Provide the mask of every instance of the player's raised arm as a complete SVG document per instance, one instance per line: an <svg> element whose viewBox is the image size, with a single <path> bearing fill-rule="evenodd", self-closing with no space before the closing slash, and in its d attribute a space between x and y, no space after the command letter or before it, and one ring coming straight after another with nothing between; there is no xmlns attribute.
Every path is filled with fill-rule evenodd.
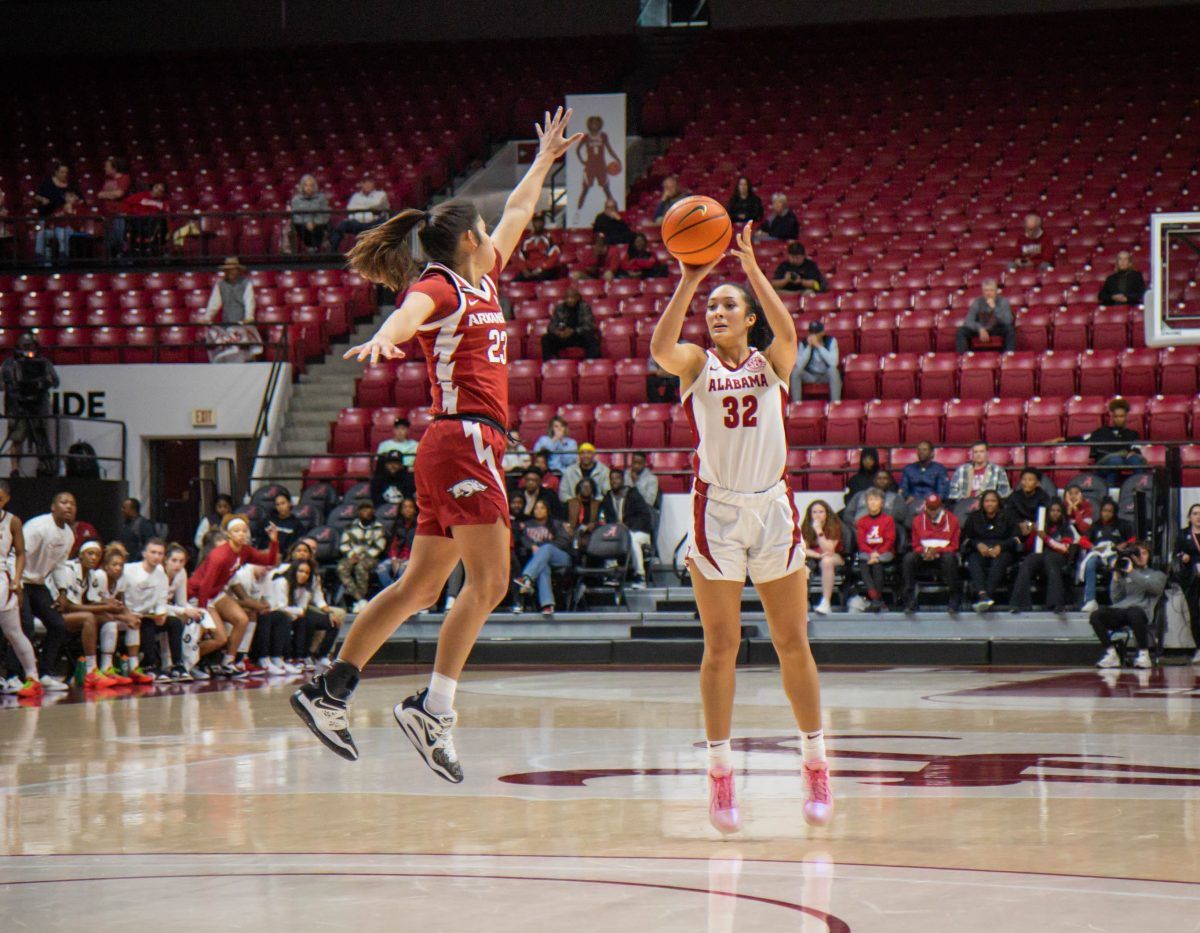
<svg viewBox="0 0 1200 933"><path fill-rule="evenodd" d="M405 354L397 346L406 343L416 335L419 326L430 316L435 306L434 300L425 293L415 292L407 295L400 306L392 312L377 332L368 342L352 347L343 354L344 359L356 358L360 362L369 360L370 364L376 364L381 359L402 359Z"/></svg>
<svg viewBox="0 0 1200 933"><path fill-rule="evenodd" d="M572 110L559 107L552 116L546 111L543 123L536 127L539 141L539 152L522 180L511 192L500 220L492 233L492 241L498 254L501 268L505 266L520 241L523 232L532 218L546 177L557 159L583 139L584 133L577 133L568 138L564 134L572 114Z"/></svg>
<svg viewBox="0 0 1200 933"><path fill-rule="evenodd" d="M774 338L764 355L778 376L785 381L789 379L798 354L797 335L793 319L770 281L759 265L753 248L752 222L747 222L730 251L738 258L750 285L766 317Z"/></svg>
<svg viewBox="0 0 1200 933"><path fill-rule="evenodd" d="M708 265L697 267L680 263L680 278L675 291L654 329L651 340L651 355L662 368L681 379L681 386L686 387L696 378L704 365L705 352L695 344L681 343L680 338L683 322L696 291L703 279L721 262L719 258Z"/></svg>

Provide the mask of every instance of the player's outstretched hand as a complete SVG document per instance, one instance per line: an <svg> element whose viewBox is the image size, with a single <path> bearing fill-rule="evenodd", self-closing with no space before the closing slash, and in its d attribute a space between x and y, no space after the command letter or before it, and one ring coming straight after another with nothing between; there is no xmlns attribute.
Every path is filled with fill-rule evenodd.
<svg viewBox="0 0 1200 933"><path fill-rule="evenodd" d="M555 161L562 156L570 147L583 140L584 135L581 131L568 138L564 135L573 111L569 108L565 109L559 106L552 117L549 111L545 111L543 122L535 127L539 142L539 151Z"/></svg>
<svg viewBox="0 0 1200 933"><path fill-rule="evenodd" d="M753 222L751 221L745 224L742 230L737 236L733 245L730 250L731 254L739 260L745 273L749 274L759 269L759 265L754 251L753 238Z"/></svg>
<svg viewBox="0 0 1200 933"><path fill-rule="evenodd" d="M368 342L352 347L343 354L344 359L354 358L360 362L368 360L372 364L377 364L380 359L403 359L405 354L390 341L377 335Z"/></svg>
<svg viewBox="0 0 1200 933"><path fill-rule="evenodd" d="M681 282L689 283L694 285L699 283L715 270L720 263L723 257L719 257L706 265L692 265L679 261L679 266Z"/></svg>

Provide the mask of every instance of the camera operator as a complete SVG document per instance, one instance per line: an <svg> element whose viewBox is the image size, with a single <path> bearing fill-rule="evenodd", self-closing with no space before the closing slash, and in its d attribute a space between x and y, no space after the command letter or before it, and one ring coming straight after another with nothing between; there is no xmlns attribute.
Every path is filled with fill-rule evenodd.
<svg viewBox="0 0 1200 933"><path fill-rule="evenodd" d="M1150 548L1144 541L1138 541L1128 548L1128 552L1117 559L1110 587L1112 606L1097 609L1090 615L1090 624L1107 652L1096 665L1102 668L1120 667L1121 661L1111 639L1111 632L1129 627L1139 648L1133 665L1138 668L1149 668L1153 665L1149 655L1148 629L1154 612L1155 605L1165 589L1167 578L1165 573L1149 568Z"/></svg>
<svg viewBox="0 0 1200 933"><path fill-rule="evenodd" d="M37 475L48 476L56 474L55 453L49 440L48 421L51 412L50 391L59 386L59 379L51 361L41 354L36 337L27 332L19 340L13 357L6 361L0 369L5 395L5 413L10 425L6 445L11 444L12 475L19 475L21 458L28 442L38 459Z"/></svg>

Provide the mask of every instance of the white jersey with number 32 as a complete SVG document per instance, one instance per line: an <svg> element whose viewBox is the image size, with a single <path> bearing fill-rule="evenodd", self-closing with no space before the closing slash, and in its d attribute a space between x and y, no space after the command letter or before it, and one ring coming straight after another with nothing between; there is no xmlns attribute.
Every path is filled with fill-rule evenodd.
<svg viewBox="0 0 1200 933"><path fill-rule="evenodd" d="M696 473L702 482L740 493L764 492L776 485L784 475L787 455L785 420L788 388L761 352L751 347L749 355L739 368L731 369L708 350L705 365L698 378L684 393L683 403L698 437Z"/></svg>

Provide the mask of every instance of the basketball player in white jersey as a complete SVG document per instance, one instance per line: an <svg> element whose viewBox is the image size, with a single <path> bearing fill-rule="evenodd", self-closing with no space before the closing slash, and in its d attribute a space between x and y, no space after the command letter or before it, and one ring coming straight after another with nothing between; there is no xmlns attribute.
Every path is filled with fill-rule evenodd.
<svg viewBox="0 0 1200 933"><path fill-rule="evenodd" d="M6 683L3 679L3 670L0 666L0 692L16 694L25 698L40 696L43 690L38 673L36 653L22 627L20 613L20 599L21 583L25 567L25 551L21 519L6 510L11 498L11 488L7 481L0 480L0 632L9 643L25 675L24 682L14 677Z"/></svg>
<svg viewBox="0 0 1200 933"><path fill-rule="evenodd" d="M706 642L700 676L709 754L709 815L713 826L725 834L740 829L730 746L736 661L741 641L741 597L747 575L758 590L781 667L783 685L799 727L805 785L804 819L811 825L826 825L833 811L822 729L818 674L807 640L807 572L799 516L785 478L787 452L784 425L790 374L797 356L797 336L793 320L758 264L753 251L752 224L746 224L733 249L754 294L739 285L721 284L708 295L706 318L713 348L707 351L679 340L684 319L700 283L717 266L680 266L680 281L652 336L651 353L660 366L680 378L684 405L698 436L693 491L693 526L689 536L688 561Z"/></svg>

